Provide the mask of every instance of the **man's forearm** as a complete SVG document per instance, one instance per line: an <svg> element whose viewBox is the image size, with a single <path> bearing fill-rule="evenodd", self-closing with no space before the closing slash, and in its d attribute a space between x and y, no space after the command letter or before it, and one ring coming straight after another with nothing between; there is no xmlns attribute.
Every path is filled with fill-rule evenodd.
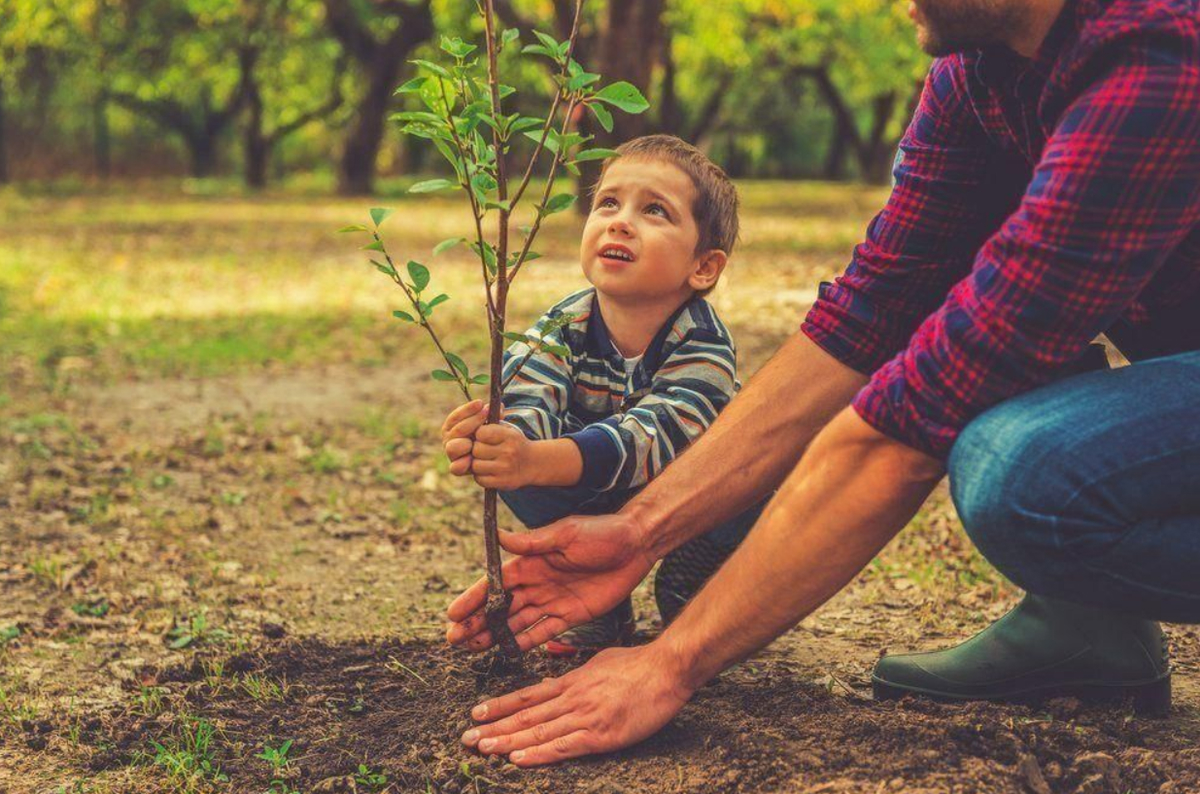
<svg viewBox="0 0 1200 794"><path fill-rule="evenodd" d="M717 420L687 451L672 463L620 512L633 515L644 528L644 542L649 553L658 559L677 546L744 511L772 492L794 467L811 440L866 382L866 377L837 361L801 332L790 338L719 416Z"/></svg>
<svg viewBox="0 0 1200 794"><path fill-rule="evenodd" d="M693 690L729 665L752 654L791 627L841 589L907 523L942 475L941 463L876 432L848 408L820 434L793 474L789 476L748 538L659 639L669 658L679 661L681 679Z"/></svg>

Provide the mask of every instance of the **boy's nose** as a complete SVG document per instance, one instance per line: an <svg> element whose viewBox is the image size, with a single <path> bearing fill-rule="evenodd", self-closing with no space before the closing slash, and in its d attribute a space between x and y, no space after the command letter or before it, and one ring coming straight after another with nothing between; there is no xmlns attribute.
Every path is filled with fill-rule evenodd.
<svg viewBox="0 0 1200 794"><path fill-rule="evenodd" d="M611 220L607 230L611 233L620 234L627 236L632 236L632 227L626 220L620 217L616 217Z"/></svg>

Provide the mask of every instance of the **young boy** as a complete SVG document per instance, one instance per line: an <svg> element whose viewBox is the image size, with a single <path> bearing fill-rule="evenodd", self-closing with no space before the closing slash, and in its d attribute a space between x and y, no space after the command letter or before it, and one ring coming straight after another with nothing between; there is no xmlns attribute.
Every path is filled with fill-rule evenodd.
<svg viewBox="0 0 1200 794"><path fill-rule="evenodd" d="M714 288L732 252L738 234L737 192L725 173L698 150L674 136L654 135L628 141L604 167L583 233L580 256L583 274L592 287L569 295L550 310L529 333L559 350L534 352L505 389L503 422L476 436L486 413L481 400L465 404L450 414L443 427L443 443L454 474L472 475L480 486L498 488L502 499L528 528L538 528L569 515L614 513L713 422L738 389L734 341L704 296ZM656 576L656 598L664 621L669 621L742 540L762 509L761 505L670 554ZM545 646L550 653L566 654L625 642L632 628L632 608L628 600L612 612L565 634ZM505 382L532 350L528 344L516 343L505 353Z"/></svg>

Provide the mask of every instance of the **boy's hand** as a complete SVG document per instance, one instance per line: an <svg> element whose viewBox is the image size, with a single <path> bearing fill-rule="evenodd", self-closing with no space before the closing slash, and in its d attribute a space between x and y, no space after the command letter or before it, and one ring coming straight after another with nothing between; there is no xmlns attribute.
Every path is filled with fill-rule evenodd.
<svg viewBox="0 0 1200 794"><path fill-rule="evenodd" d="M535 483L537 475L534 465L532 452L534 444L520 430L510 424L499 423L480 426L475 433L471 469L476 483L483 487L501 490L512 490Z"/></svg>
<svg viewBox="0 0 1200 794"><path fill-rule="evenodd" d="M450 461L450 473L459 476L465 476L471 473L474 461L472 453L473 438L477 430L484 425L487 414L487 406L480 400L474 400L457 408L448 415L441 429L441 438L444 450Z"/></svg>

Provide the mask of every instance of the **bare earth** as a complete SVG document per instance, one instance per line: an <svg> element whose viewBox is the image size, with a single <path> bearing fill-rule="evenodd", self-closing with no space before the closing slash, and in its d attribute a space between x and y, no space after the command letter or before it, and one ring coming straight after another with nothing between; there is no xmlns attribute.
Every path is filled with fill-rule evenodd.
<svg viewBox="0 0 1200 794"><path fill-rule="evenodd" d="M131 382L55 399L43 407L46 419L10 423L0 444L0 628L17 627L0 650L0 792L301 791L487 792L1072 792L1200 792L1200 694L1197 690L1200 632L1171 626L1178 703L1169 720L1141 720L1120 708L1092 709L1066 699L1039 708L987 705L873 704L867 686L870 666L882 652L939 646L968 635L1005 611L1018 595L972 553L942 491L896 542L839 597L759 656L729 672L701 693L661 735L629 752L547 771L523 772L464 752L456 742L468 705L517 682L441 645L441 609L480 569L476 490L444 474L434 433L446 406L445 392L427 381L424 361L386 368L342 366L192 381ZM164 758L195 735L197 724L213 727L208 772L172 774ZM660 628L648 593L638 592L639 626L644 639ZM759 333L745 357L753 369L783 336ZM260 753L292 739L288 763L276 774ZM535 657L537 674L562 670Z"/></svg>

